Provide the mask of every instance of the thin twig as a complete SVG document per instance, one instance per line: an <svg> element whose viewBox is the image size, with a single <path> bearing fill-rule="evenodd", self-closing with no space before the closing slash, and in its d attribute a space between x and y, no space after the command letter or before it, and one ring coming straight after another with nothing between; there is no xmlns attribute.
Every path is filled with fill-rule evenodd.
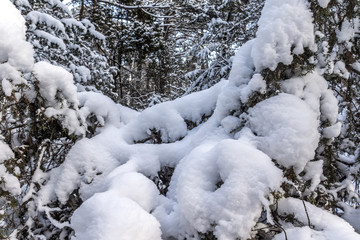
<svg viewBox="0 0 360 240"><path fill-rule="evenodd" d="M147 14L154 17L159 18L172 18L175 16L168 16L164 15L166 16L161 15L157 15L149 12L147 11L143 8L141 8L142 11Z"/></svg>
<svg viewBox="0 0 360 240"><path fill-rule="evenodd" d="M106 3L120 8L127 9L135 9L152 8L170 8L170 6L168 5L136 5L132 6L126 5L121 4L112 2L105 0L99 0L99 2Z"/></svg>
<svg viewBox="0 0 360 240"><path fill-rule="evenodd" d="M308 222L308 225L311 229L311 224L309 216L306 205L305 206L305 202L303 198L302 197L302 202L304 207Z"/></svg>

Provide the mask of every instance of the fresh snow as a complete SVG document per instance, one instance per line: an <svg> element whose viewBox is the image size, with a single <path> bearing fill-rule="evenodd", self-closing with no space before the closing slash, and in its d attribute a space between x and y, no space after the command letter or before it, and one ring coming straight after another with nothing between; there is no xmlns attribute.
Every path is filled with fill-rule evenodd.
<svg viewBox="0 0 360 240"><path fill-rule="evenodd" d="M45 24L49 27L51 27L63 33L65 33L65 28L61 21L60 21L48 14L39 12L37 11L32 11L27 14L26 18L30 20L31 21L30 28L32 30L36 29L36 25L37 23L41 23Z"/></svg>
<svg viewBox="0 0 360 240"><path fill-rule="evenodd" d="M278 201L278 213L284 216L293 214L301 226L283 223L289 240L360 239L349 222L359 229L355 219L360 215L345 205L343 219L301 200L292 198L274 199L272 193L281 192L281 184L286 181L281 168L289 169L293 168L296 174L304 173L303 179L311 181L310 190L315 190L322 178L323 160L315 159L315 151L322 136L330 139L340 134L341 125L337 120L337 101L318 68L300 77L279 80L281 92L258 103L244 112L239 111L254 93L267 94L267 79L259 73L266 68L274 70L279 63L290 64L294 55L303 53L305 48L315 51L312 17L305 0L268 0L264 7L256 38L243 45L234 57L233 64L228 81L224 80L209 89L188 95L176 100L155 105L141 112L137 112L117 104L100 93L88 92L78 93L71 74L62 68L46 62L34 63L32 47L25 41L25 21L10 2L1 0L0 5L0 75L5 94L9 96L17 83L27 83L21 74L31 72L40 94L46 103L45 116L58 118L69 132L85 136L85 121L93 115L100 126L93 137L80 139L72 148L61 165L45 174L38 166L33 177L36 181L45 180L31 206L45 213L53 225L61 228L69 225L74 231L73 240L117 240L201 239L201 235L210 231L220 240L249 239L258 220L265 212L269 223L274 224L269 207ZM51 216L51 203L55 201L65 204L74 190L78 190L83 203L72 215L70 222L57 222ZM153 180L162 167L175 168L167 194L162 196ZM32 12L27 16L33 23L42 22L60 31L72 22L67 20L58 21L45 14ZM19 182L0 165L0 175L5 181L0 187L16 195L21 193ZM14 156L8 145L0 140L0 163ZM99 39L105 39L88 20L82 20L83 25ZM79 68L75 71L87 82L89 69ZM36 191L32 184L23 201L29 200ZM340 61L334 68L346 75ZM285 239L284 233L279 233L274 239ZM320 126L320 120L329 122L327 127ZM328 1L318 1L323 8ZM351 182L344 181L344 185L351 186ZM62 6L58 0L48 0L56 3ZM12 24L1 24L10 20ZM152 144L161 140L162 144Z"/></svg>
<svg viewBox="0 0 360 240"><path fill-rule="evenodd" d="M331 0L318 0L318 4L323 8L326 8L328 4L330 1Z"/></svg>
<svg viewBox="0 0 360 240"><path fill-rule="evenodd" d="M312 17L305 1L269 1L265 6L259 24L257 38L247 43L239 49L233 60L233 67L228 81L223 81L209 89L169 102L158 104L139 113L126 109L97 93L79 93L82 117L86 118L93 113L101 127L93 138L80 140L70 151L65 161L59 168L52 170L49 181L39 193L45 204L57 199L64 204L73 190L78 188L84 202L75 212L71 220L71 226L75 231L74 239L143 239L146 230L148 240L175 238L200 239L199 233L213 232L218 239L248 238L263 210L268 211L268 222L272 221L269 206L274 203L269 192L280 190L283 180L282 172L273 161L286 168L294 168L296 173L305 172L305 178L312 181L312 190L319 184L322 172L322 161L313 161L320 138L321 130L329 139L338 135L340 125L337 121L337 101L318 71L299 77L281 80L280 84L283 92L257 104L238 118L229 114L246 103L253 93L266 94L266 79L258 72L266 67L273 69L281 62L285 64L291 63L294 54L302 54L305 48L315 51ZM147 178L154 178L162 166L176 167L166 196L160 195L154 183ZM320 129L320 119L327 119L331 124L328 128ZM163 144L151 144L157 131ZM198 127L188 130L188 122L194 122ZM243 124L246 125L234 136L233 132ZM289 22L293 23L291 32L287 27ZM275 32L268 38L270 29ZM277 28L278 24L283 24L284 28Z"/></svg>
<svg viewBox="0 0 360 240"><path fill-rule="evenodd" d="M26 82L19 71L26 71L32 69L34 62L32 55L34 54L31 44L25 41L25 21L18 10L8 1L1 1L0 4L0 79L2 82L2 87L6 96L10 96L14 88L14 84L18 84ZM3 164L7 160L13 158L14 154L8 145L3 140L3 136L0 135L0 191L7 191L12 194L17 195L21 193L20 184L17 178L8 172Z"/></svg>
<svg viewBox="0 0 360 240"><path fill-rule="evenodd" d="M260 71L267 67L271 70L275 70L275 69L279 63L283 63L287 65L291 63L293 59L293 54L302 54L305 48L308 48L313 51L316 50L316 46L314 42L314 31L312 21L312 15L310 11L307 7L307 2L303 0L268 0L265 4L259 22L258 21L259 28L256 35L257 36L252 50L251 55L254 60L254 64L257 71Z"/></svg>
<svg viewBox="0 0 360 240"><path fill-rule="evenodd" d="M284 93L263 101L258 104L253 108L249 110L249 126L257 135L258 147L273 159L286 168L294 167L295 172L300 173L304 168L307 162L314 158L315 153L319 140L320 135L317 130L319 123L317 116L305 102L296 96Z"/></svg>
<svg viewBox="0 0 360 240"><path fill-rule="evenodd" d="M345 240L360 240L360 235L354 232L353 227L349 223L342 219L307 202L302 202L301 200L292 198L281 199L278 205L279 211L281 215L289 215L293 214L298 221L304 225L308 225L309 220L311 225L302 227L294 226L291 224L285 227L288 239L305 240L336 240L340 239ZM284 233L279 233L273 240L285 240Z"/></svg>
<svg viewBox="0 0 360 240"><path fill-rule="evenodd" d="M0 140L0 176L2 181L0 185L0 190L3 191L7 191L11 193L11 194L18 195L21 193L20 184L17 178L11 174L7 172L7 171L4 165L1 165L4 161L14 157L14 154L8 145L4 143L4 142Z"/></svg>
<svg viewBox="0 0 360 240"><path fill-rule="evenodd" d="M2 2L2 6L0 9L0 22L2 23L0 26L0 73L1 79L7 78L7 69L3 69L6 64L10 65L5 68L14 68L17 70L22 70L26 71L31 69L33 65L33 57L34 52L32 48L31 44L25 41L25 20L20 13L8 0Z"/></svg>
<svg viewBox="0 0 360 240"><path fill-rule="evenodd" d="M179 224L190 230L187 234L180 231L178 236L187 236L191 233L201 232L206 233L214 223L214 234L219 239L233 239L240 238L247 239L252 228L261 214L262 207L268 208L269 202L265 197L272 190L278 189L282 181L282 172L273 164L268 156L259 150L245 138L238 140L223 140L218 143L210 141L196 148L180 162L174 173L170 188L169 196L171 200L176 201L173 206L174 211L165 216L160 216L163 206L158 206L160 213L155 210L154 215L159 214L160 222L165 224L172 215L179 216ZM167 234L167 228L163 228L163 233ZM218 182L223 182L221 186L217 187Z"/></svg>
<svg viewBox="0 0 360 240"><path fill-rule="evenodd" d="M160 223L148 212L153 209L158 197L158 191L153 182L140 173L132 173L119 174L108 179L108 190L105 192L97 193L83 204L82 207L76 210L72 218L72 226L77 230L78 234L71 239L78 240L103 240L112 239L116 236L125 239L130 239L125 236L130 236L134 239L144 240L153 239L161 239ZM83 220L86 215L86 221Z"/></svg>
<svg viewBox="0 0 360 240"><path fill-rule="evenodd" d="M56 44L60 49L65 50L66 48L66 46L62 39L58 38L53 35L41 30L35 30L34 33L38 37L46 39L49 43Z"/></svg>
<svg viewBox="0 0 360 240"><path fill-rule="evenodd" d="M33 72L36 80L39 84L39 91L42 97L45 99L48 106L45 112L46 116L50 117L54 116L60 118L64 127L68 129L70 133L74 133L78 135L85 134L85 131L78 119L81 118L78 111L77 111L79 103L76 86L73 83L73 76L64 69L46 62L39 62L34 65ZM59 98L63 100L59 103Z"/></svg>

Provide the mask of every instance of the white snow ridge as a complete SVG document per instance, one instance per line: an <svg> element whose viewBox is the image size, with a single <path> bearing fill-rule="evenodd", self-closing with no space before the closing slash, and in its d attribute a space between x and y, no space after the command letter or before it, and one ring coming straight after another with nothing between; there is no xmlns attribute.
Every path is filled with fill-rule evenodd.
<svg viewBox="0 0 360 240"><path fill-rule="evenodd" d="M278 88L270 94L268 76L263 72L292 64L294 56L303 54L307 49L314 54L316 50L313 17L306 0L267 0L262 12L256 38L247 42L236 52L229 77L206 90L184 96L178 99L158 104L138 112L117 104L100 93L84 92L78 93L71 73L62 68L43 61L34 63L33 50L30 44L25 41L25 21L9 0L0 0L0 78L5 95L10 97L18 83L29 84L31 78L41 96L32 96L44 100L43 114L49 118L56 118L69 133L84 137L75 143L59 166L48 171L36 167L34 176L41 187L31 185L23 201L29 201L35 195L32 207L44 212L53 226L60 228L70 228L71 240L200 240L210 233L218 240L254 239L254 232L264 222L276 230L271 239L278 240L360 240L360 235L354 231L353 225L359 232L359 210L353 210L347 205L342 206L344 219L301 199L309 193L293 187L291 198L284 190L284 184L292 184L287 175L293 175L294 182L305 180L308 190L315 192L321 181L325 180L323 169L326 162L315 154L321 142L329 143L342 132L341 124L338 120L338 100L322 75L323 71L317 66L311 71L284 79L276 79ZM57 222L49 212L60 210L50 206L66 204L74 190L78 193L83 203L73 213L69 221ZM31 11L26 17L31 21L30 28L35 28L36 23L44 24L60 32L65 32L66 24L74 24L71 19L58 20L46 14ZM20 184L14 174L8 172L4 166L0 165L0 191L8 191L15 195L21 194ZM14 157L14 153L0 136L0 164ZM65 42L37 29L34 33L65 50ZM99 126L91 139L86 137L86 120L91 117L98 122ZM90 80L90 68L71 66L83 83ZM337 33L342 41L349 41L349 36L355 34L345 21L344 28ZM88 20L84 20L78 27L89 30L100 39L105 39ZM160 188L158 173L167 169L169 173L168 186ZM344 63L339 61L334 68L339 77L349 78ZM325 9L328 5L329 0L317 0L318 5ZM259 96L260 101L251 105L252 96ZM356 161L350 156L344 155L344 162ZM316 194L323 194L320 189Z"/></svg>

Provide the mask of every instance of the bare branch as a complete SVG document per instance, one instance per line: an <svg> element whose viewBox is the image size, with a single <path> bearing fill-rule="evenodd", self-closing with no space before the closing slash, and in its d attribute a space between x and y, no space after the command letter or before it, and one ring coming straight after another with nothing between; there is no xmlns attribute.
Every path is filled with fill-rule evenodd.
<svg viewBox="0 0 360 240"><path fill-rule="evenodd" d="M303 198L302 197L302 202L304 207L307 218L309 228L310 227L311 229L311 224L309 216L306 205L305 206L305 202Z"/></svg>
<svg viewBox="0 0 360 240"><path fill-rule="evenodd" d="M159 18L172 18L175 16L164 16L153 14L149 12L142 8L141 9L142 11L147 14L154 17Z"/></svg>
<svg viewBox="0 0 360 240"><path fill-rule="evenodd" d="M170 8L170 5L144 5L130 6L117 3L112 2L105 0L99 0L99 2L106 3L120 8L127 9L140 9L149 8L147 9L155 8L162 9L166 8Z"/></svg>

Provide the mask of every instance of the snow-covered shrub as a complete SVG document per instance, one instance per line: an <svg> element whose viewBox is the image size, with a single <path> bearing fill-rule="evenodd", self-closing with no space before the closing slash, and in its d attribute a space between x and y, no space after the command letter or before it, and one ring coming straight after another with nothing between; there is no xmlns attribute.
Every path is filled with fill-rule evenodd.
<svg viewBox="0 0 360 240"><path fill-rule="evenodd" d="M79 20L75 19L67 6L59 0L45 0L23 1L12 0L24 17L28 26L26 34L28 40L33 46L35 53L34 57L36 61L46 61L56 66L60 66L70 72L73 76L74 81L80 91L89 90L98 92L98 90L114 99L118 96L113 91L114 82L111 70L107 62L104 51L105 45L105 36L98 32L90 21L86 19Z"/></svg>
<svg viewBox="0 0 360 240"><path fill-rule="evenodd" d="M335 128L325 125L323 131L324 135L334 136L333 132L340 132L339 137L324 141L327 145L318 151L319 158L323 158L324 162L323 167L327 178L326 189L323 188L317 193L323 198L333 199L325 204L334 208L340 213L344 213L344 218L356 213L355 207L359 207L359 171L360 167L359 157L360 135L358 130L360 121L359 109L360 101L359 95L360 91L359 52L360 27L359 14L359 1L318 1L318 5L316 1L311 4L314 14L316 25L316 33L318 48L316 62L323 68L323 75L327 80L334 92L336 97L339 102L339 114L338 119L342 123ZM352 224L356 225L358 221L347 218ZM354 208L349 208L341 202L346 202L354 207Z"/></svg>
<svg viewBox="0 0 360 240"><path fill-rule="evenodd" d="M26 25L25 20L20 13L10 1L0 1L0 77L1 81L0 100L1 118L0 127L0 221L0 238L12 237L21 239L28 238L33 239L40 233L33 231L35 222L38 230L42 228L51 232L47 225L42 219L52 219L38 214L37 205L39 200L36 196L38 191L46 180L45 172L61 164L64 156L78 137L84 135L86 128L84 118L79 110L79 102L72 75L62 68L45 62L35 62L33 57L34 51L32 45L25 40Z"/></svg>
<svg viewBox="0 0 360 240"><path fill-rule="evenodd" d="M315 60L318 49L313 22L313 15L306 0L268 0L265 4L255 39L247 42L236 52L228 81L222 81L211 88L176 100L156 105L141 112L121 111L118 105L106 100L108 106L100 111L96 105L98 101L82 100L89 114L93 113L104 128L95 137L78 141L70 151L62 165L49 172L49 179L40 190L38 194L45 212L54 214L61 209L51 206L55 201L64 206L78 196L83 203L73 214L69 223L60 218L52 220L54 226L65 229L69 226L74 229L73 240L92 239L246 239L264 236L268 239L285 239L289 236L299 239L339 239L360 239L351 226L336 215L337 208L325 202L339 199L318 193L331 191L336 195L338 191L327 184L329 177L324 169L327 160L321 152L339 134L341 124L337 121L338 102L324 77L324 67ZM329 224L324 223L324 218L331 220ZM351 188L352 184L348 182L347 188Z"/></svg>
<svg viewBox="0 0 360 240"><path fill-rule="evenodd" d="M19 186L28 186L21 198L25 216L20 215L9 229L21 239L71 239L76 240L127 239L235 239L282 239L353 240L360 239L358 221L358 189L354 189L353 180L360 168L355 164L360 153L355 152L354 156L343 154L341 161L348 164L348 168L334 164L334 158L327 156L334 140L343 130L338 119L338 100L329 86L327 68L331 65L321 53L327 44L319 42L313 6L330 7L327 1L283 0L267 0L264 6L255 38L241 46L234 57L228 80L221 81L209 89L171 101L155 105L140 112L124 108L98 93L82 93L77 96L65 70L41 62L21 69L5 56L2 65L11 66L3 71L10 76L3 80L4 98L21 97L12 83L15 79L30 88L23 94L42 106L36 114L49 118L70 131L84 133L81 123L87 119L93 126L93 136L76 142L64 159L44 162L49 146L66 138L57 131L44 131L51 136L42 139L38 149L30 160L31 179L27 182L15 181L17 163L13 160L0 169L4 177L2 188L14 195L19 194ZM22 135L21 131L16 139L4 140L6 156L0 158L2 162L21 153L28 146L18 141ZM334 73L344 78L349 77L343 63L334 64ZM355 40L337 28L339 43ZM14 8L6 1L0 5L6 11ZM346 176L341 180L331 174L338 171ZM9 205L5 205L5 213L11 213ZM353 32L345 22L343 29ZM74 121L74 114L80 118L80 122ZM27 45L22 34L21 44ZM11 151L20 145L18 153ZM52 76L48 83L45 76ZM60 88L59 93L51 88ZM53 133L60 138L51 138Z"/></svg>
<svg viewBox="0 0 360 240"><path fill-rule="evenodd" d="M265 1L258 0L242 1L233 0L223 1L216 1L210 0L208 1L193 2L189 3L185 1L183 4L191 5L194 9L194 13L180 11L179 16L186 16L183 21L187 21L199 24L198 28L203 28L200 36L195 36L196 41L188 41L191 43L186 52L190 57L186 57L187 65L191 66L190 70L184 76L192 82L186 92L187 94L196 91L202 90L210 87L224 78L228 78L231 68L234 54L238 48L249 40L255 37L259 17ZM205 20L206 24L200 23ZM184 44L188 43L185 39Z"/></svg>

